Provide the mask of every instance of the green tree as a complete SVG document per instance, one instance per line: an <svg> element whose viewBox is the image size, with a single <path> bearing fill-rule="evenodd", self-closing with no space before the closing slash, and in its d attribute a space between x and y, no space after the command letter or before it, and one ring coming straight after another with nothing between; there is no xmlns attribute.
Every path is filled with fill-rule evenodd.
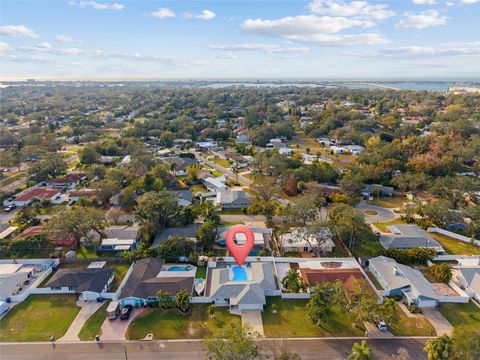
<svg viewBox="0 0 480 360"><path fill-rule="evenodd" d="M158 192L148 192L138 198L138 203L135 209L134 214L136 219L141 225L153 230L155 232L166 227L169 221L179 210L177 199L171 194L166 191L162 191Z"/></svg>
<svg viewBox="0 0 480 360"><path fill-rule="evenodd" d="M305 226L308 221L312 221L316 219L319 213L319 209L315 201L316 200L314 197L307 195L303 195L296 198L288 209L288 214L291 221L295 222L299 222L301 225Z"/></svg>
<svg viewBox="0 0 480 360"><path fill-rule="evenodd" d="M294 293L298 293L306 290L306 286L303 281L301 277L296 269L289 269L282 280L281 283L283 287L287 292Z"/></svg>
<svg viewBox="0 0 480 360"><path fill-rule="evenodd" d="M13 217L13 222L19 229L17 230L22 231L24 230L28 227L32 225L37 222L37 221L36 217L37 213L33 207L29 206L24 206L20 208L20 210L16 212L14 218Z"/></svg>
<svg viewBox="0 0 480 360"><path fill-rule="evenodd" d="M203 201L199 206L198 211L199 215L203 218L204 222L209 222L217 226L219 225L221 221L219 213L219 210L214 206L212 202L208 201Z"/></svg>
<svg viewBox="0 0 480 360"><path fill-rule="evenodd" d="M209 356L216 360L252 360L260 357L260 351L254 337L252 337L244 327L233 325L235 324L231 324L224 327L213 337L205 341Z"/></svg>
<svg viewBox="0 0 480 360"><path fill-rule="evenodd" d="M480 359L480 327L473 325L463 325L461 326L456 326L453 333L454 343L454 348L457 359L470 360L476 360Z"/></svg>
<svg viewBox="0 0 480 360"><path fill-rule="evenodd" d="M67 169L67 164L60 154L54 153L50 153L45 156L45 158L33 164L29 171L34 180L39 181L44 181L51 177L57 177L65 173Z"/></svg>
<svg viewBox="0 0 480 360"><path fill-rule="evenodd" d="M451 279L452 275L452 265L448 263L442 263L440 264L435 264L429 267L429 271L437 281L443 282L447 282Z"/></svg>
<svg viewBox="0 0 480 360"><path fill-rule="evenodd" d="M367 341L363 339L361 343L355 342L352 348L352 352L351 353L347 359L350 360L373 360L373 354L371 349L367 346L366 342Z"/></svg>
<svg viewBox="0 0 480 360"><path fill-rule="evenodd" d="M215 317L216 307L212 304L208 306L207 311L208 315L212 318L214 318Z"/></svg>
<svg viewBox="0 0 480 360"><path fill-rule="evenodd" d="M216 238L217 233L215 224L209 221L208 221L201 224L196 233L197 244L201 246L203 246L209 248L213 245Z"/></svg>
<svg viewBox="0 0 480 360"><path fill-rule="evenodd" d="M81 151L80 158L80 162L83 164L88 164L86 165L97 163L100 156L94 147L92 146L86 145Z"/></svg>
<svg viewBox="0 0 480 360"><path fill-rule="evenodd" d="M190 304L189 299L190 295L189 294L186 290L181 290L176 294L175 299L175 305L183 312L187 312L189 308Z"/></svg>
<svg viewBox="0 0 480 360"><path fill-rule="evenodd" d="M80 241L82 237L86 237L92 229L102 236L101 229L106 225L106 220L102 211L92 208L87 209L82 207L77 206L59 212L51 217L46 225L46 230L51 238L57 238L66 239L73 238L75 241L75 246L78 250L80 246Z"/></svg>
<svg viewBox="0 0 480 360"><path fill-rule="evenodd" d="M428 360L451 360L455 359L454 345L454 341L450 336L446 335L439 336L441 337L428 340L425 345L424 350L427 354Z"/></svg>
<svg viewBox="0 0 480 360"><path fill-rule="evenodd" d="M187 174L187 181L194 183L198 181L200 175L201 169L201 168L200 164L193 164L188 166L187 166L186 170Z"/></svg>
<svg viewBox="0 0 480 360"><path fill-rule="evenodd" d="M169 292L164 290L160 290L157 292L157 296L159 300L159 305L163 308L169 308L172 304L172 294Z"/></svg>
<svg viewBox="0 0 480 360"><path fill-rule="evenodd" d="M306 310L308 315L312 322L318 326L331 314L331 307L332 289L329 284L324 284L322 285L317 285L314 290L314 291L310 296L310 298L306 306Z"/></svg>
<svg viewBox="0 0 480 360"><path fill-rule="evenodd" d="M193 252L195 248L195 244L194 242L183 237L174 236L161 243L160 247L158 252L160 257L161 257L168 261L177 261L182 256L188 257Z"/></svg>

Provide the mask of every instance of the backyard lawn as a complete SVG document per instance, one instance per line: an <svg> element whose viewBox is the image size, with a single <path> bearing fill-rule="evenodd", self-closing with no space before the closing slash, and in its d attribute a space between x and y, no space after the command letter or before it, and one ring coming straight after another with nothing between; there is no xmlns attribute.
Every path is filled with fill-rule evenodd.
<svg viewBox="0 0 480 360"><path fill-rule="evenodd" d="M474 255L480 255L480 247L469 243L465 243L451 238L440 234L432 233L427 233L432 237L438 241L446 251L447 253L451 254Z"/></svg>
<svg viewBox="0 0 480 360"><path fill-rule="evenodd" d="M103 323L106 318L106 310L110 301L106 301L86 322L79 333L79 338L84 341L93 340L96 335L101 335L101 327Z"/></svg>
<svg viewBox="0 0 480 360"><path fill-rule="evenodd" d="M95 259L93 258L98 258L98 256L94 248L90 246L86 247L85 246L81 246L77 251L76 249L76 258L90 258Z"/></svg>
<svg viewBox="0 0 480 360"><path fill-rule="evenodd" d="M207 270L206 266L198 266L197 269L195 277L197 278L201 278L205 279L206 277Z"/></svg>
<svg viewBox="0 0 480 360"><path fill-rule="evenodd" d="M450 323L455 327L463 325L469 325L474 326L480 328L480 308L475 305L471 300L469 303L465 304L443 303L438 307L439 310Z"/></svg>
<svg viewBox="0 0 480 360"><path fill-rule="evenodd" d="M215 170L212 170L211 173L213 177L219 177L223 175L223 173L219 171Z"/></svg>
<svg viewBox="0 0 480 360"><path fill-rule="evenodd" d="M219 213L219 215L244 215L244 212L242 208L224 208L226 209L222 209Z"/></svg>
<svg viewBox="0 0 480 360"><path fill-rule="evenodd" d="M0 342L31 341L49 341L51 334L57 339L63 336L80 310L80 307L76 306L76 296L72 295L45 295L30 295L25 301L11 309L0 322Z"/></svg>
<svg viewBox="0 0 480 360"><path fill-rule="evenodd" d="M228 168L232 165L231 164L227 159L221 158L216 158L214 157L209 159L210 160L216 164L217 164L223 167Z"/></svg>
<svg viewBox="0 0 480 360"><path fill-rule="evenodd" d="M377 239L372 241L366 241L361 243L357 246L353 252L354 255L358 257L359 256L376 256L381 255L384 249Z"/></svg>
<svg viewBox="0 0 480 360"><path fill-rule="evenodd" d="M221 307L217 307L214 318L209 317L207 313L208 304L194 304L188 314L181 314L176 308L165 310L158 308L152 308L145 313L138 316L130 325L126 335L127 339L134 340L142 339L149 333L153 334L154 339L198 338L206 338L216 331L233 322L240 326L241 320L240 316L230 314L228 308Z"/></svg>
<svg viewBox="0 0 480 360"><path fill-rule="evenodd" d="M397 303L396 308L396 315L394 319L393 324L389 326L389 330L393 335L398 336L435 336L436 334L434 327L431 324L425 317L408 317L403 311Z"/></svg>
<svg viewBox="0 0 480 360"><path fill-rule="evenodd" d="M365 330L353 327L353 322L342 311L334 308L334 312L328 317L326 322L321 327L314 325L308 317L305 307L308 300L300 299L282 299L278 297L267 297L267 305L262 315L265 337L308 337L331 336L363 336ZM271 307L274 302L277 307L277 314L272 313Z"/></svg>

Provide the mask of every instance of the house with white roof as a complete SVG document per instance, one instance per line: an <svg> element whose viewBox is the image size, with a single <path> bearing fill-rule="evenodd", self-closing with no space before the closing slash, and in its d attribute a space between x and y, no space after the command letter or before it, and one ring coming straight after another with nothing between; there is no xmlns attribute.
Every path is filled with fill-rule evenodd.
<svg viewBox="0 0 480 360"><path fill-rule="evenodd" d="M229 189L218 192L214 201L214 204L222 208L242 208L247 207L251 205L251 200L248 194L242 189Z"/></svg>
<svg viewBox="0 0 480 360"><path fill-rule="evenodd" d="M102 230L106 237L101 240L100 247L100 251L125 251L135 249L137 244L136 240L138 232L138 226L110 226Z"/></svg>
<svg viewBox="0 0 480 360"><path fill-rule="evenodd" d="M320 247L320 251L324 254L332 252L335 248L335 244L332 239L333 236L329 229L325 227L318 230L316 234L315 233L305 234L301 228L293 228L290 232L280 235L279 239L283 252L300 252L311 253L314 248Z"/></svg>
<svg viewBox="0 0 480 360"><path fill-rule="evenodd" d="M459 286L463 290L472 298L479 302L480 302L480 256L463 259L457 259L459 265L453 266L452 271L452 281Z"/></svg>
<svg viewBox="0 0 480 360"><path fill-rule="evenodd" d="M222 176L218 177L208 177L203 180L206 187L208 191L216 194L220 191L226 190L228 186L226 184L226 180L225 176Z"/></svg>
<svg viewBox="0 0 480 360"><path fill-rule="evenodd" d="M249 255L254 255L258 254L258 251L264 249L270 249L270 242L273 236L273 230L270 228L263 228L248 226L249 229L253 232L254 236L254 244L252 249ZM226 226L227 227L217 227L217 238L216 242L221 246L226 246L226 235L230 227ZM236 243L240 245L244 244L246 240L245 235L241 233L235 234Z"/></svg>
<svg viewBox="0 0 480 360"><path fill-rule="evenodd" d="M400 249L405 250L419 247L435 249L439 253L444 253L444 250L440 243L438 242L417 226L408 224L398 224L386 227L392 234L382 234L379 240L380 244L386 249Z"/></svg>

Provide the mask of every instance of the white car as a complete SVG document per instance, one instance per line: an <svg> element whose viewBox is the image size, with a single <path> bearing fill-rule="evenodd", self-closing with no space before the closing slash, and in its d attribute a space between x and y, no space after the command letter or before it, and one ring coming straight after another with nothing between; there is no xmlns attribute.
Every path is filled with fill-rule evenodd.
<svg viewBox="0 0 480 360"><path fill-rule="evenodd" d="M384 321L380 321L378 325L379 330L383 331L387 331L387 326L385 322Z"/></svg>

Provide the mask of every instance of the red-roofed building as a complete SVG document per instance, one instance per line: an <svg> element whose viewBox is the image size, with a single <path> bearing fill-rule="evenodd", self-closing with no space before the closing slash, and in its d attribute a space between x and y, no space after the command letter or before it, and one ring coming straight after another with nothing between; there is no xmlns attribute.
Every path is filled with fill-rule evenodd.
<svg viewBox="0 0 480 360"><path fill-rule="evenodd" d="M82 181L86 179L87 177L85 173L71 173L62 178L54 178L50 179L47 181L47 185L53 187L65 187L63 186L73 187L77 185Z"/></svg>
<svg viewBox="0 0 480 360"><path fill-rule="evenodd" d="M42 226L31 226L18 235L18 238L23 238L40 235L45 232L44 231ZM72 237L68 239L57 238L53 236L50 236L49 239L51 241L57 246L71 246L75 243L75 239Z"/></svg>
<svg viewBox="0 0 480 360"><path fill-rule="evenodd" d="M34 199L43 200L47 200L51 202L61 203L61 197L60 199L61 194L59 190L44 188L34 188L29 190L13 200L13 204L17 206L24 206L30 204Z"/></svg>

